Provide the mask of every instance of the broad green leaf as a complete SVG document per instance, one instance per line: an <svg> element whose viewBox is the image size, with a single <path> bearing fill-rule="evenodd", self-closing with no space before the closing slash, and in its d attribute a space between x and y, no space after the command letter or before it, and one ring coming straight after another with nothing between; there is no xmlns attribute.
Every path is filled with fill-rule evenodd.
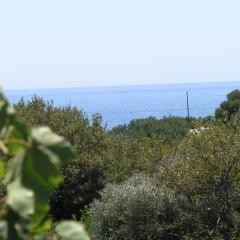
<svg viewBox="0 0 240 240"><path fill-rule="evenodd" d="M27 141L28 133L27 135L27 130L24 124L22 124L16 120L15 115L14 109L12 108L0 92L0 136L1 144L0 148L6 153L8 153L15 154L19 149L23 147L19 142L20 139L22 143L23 141ZM3 143L6 141L8 143Z"/></svg>
<svg viewBox="0 0 240 240"><path fill-rule="evenodd" d="M9 162L6 177L4 182L9 186L12 182L17 181L20 179L21 179L22 174L21 174L23 166L23 162L25 158L26 154L26 150L23 150L20 152Z"/></svg>
<svg viewBox="0 0 240 240"><path fill-rule="evenodd" d="M3 178L5 173L5 165L3 160L1 158L0 161L0 178Z"/></svg>
<svg viewBox="0 0 240 240"><path fill-rule="evenodd" d="M0 117L1 115L0 120L0 133L1 133L3 128L4 128L7 123L8 111L7 112L8 105L7 101L6 101L1 92L0 93Z"/></svg>
<svg viewBox="0 0 240 240"><path fill-rule="evenodd" d="M48 201L51 194L57 187L62 180L62 177L60 173L60 164L64 156L64 162L65 162L73 157L73 153L70 144L61 137L55 134L48 128L40 128L33 130L32 136L30 136L30 146L17 154L15 158L11 161L6 179L8 186L8 196L7 200L8 206L24 219L29 219L33 216L33 231L39 232L43 226L46 228L45 217L49 209Z"/></svg>
<svg viewBox="0 0 240 240"><path fill-rule="evenodd" d="M88 235L84 229L83 225L80 224L73 221L63 221L57 225L56 230L57 235L59 238L59 240L90 240L89 236Z"/></svg>
<svg viewBox="0 0 240 240"><path fill-rule="evenodd" d="M37 228L36 224L42 224L42 220L45 216L49 209L48 201L51 194L62 180L60 172L59 164L55 164L56 156L55 154L42 146L39 145L34 147L28 151L23 165L22 174L22 183L26 188L31 189L34 193L35 200L34 223L34 228Z"/></svg>
<svg viewBox="0 0 240 240"><path fill-rule="evenodd" d="M66 163L74 157L74 154L70 144L63 138L55 134L48 127L43 127L35 129L29 134L27 128L16 120L13 108L9 105L0 91L0 148L7 153L13 154L16 156L9 162L5 182L7 185L7 209L6 207L7 215L5 221L0 222L0 239L12 239L16 240L25 239L28 233L37 234L46 233L51 226L51 222L47 216L49 208L48 202L51 194L57 187L62 180L60 168L61 164ZM58 226L59 237L64 240L89 239L81 226L73 222L64 222ZM0 178L4 176L4 164L0 159Z"/></svg>
<svg viewBox="0 0 240 240"><path fill-rule="evenodd" d="M73 150L70 143L67 141L62 137L58 135L53 133L48 127L39 127L41 128L34 129L32 132L32 137L34 142L43 146L54 153L54 154L59 158L55 160L60 160L62 164L70 161L74 156ZM50 159L53 160L55 159Z"/></svg>
<svg viewBox="0 0 240 240"><path fill-rule="evenodd" d="M30 216L32 216L34 212L34 193L30 189L24 188L20 182L20 179L9 184L8 189L7 205L11 207L12 211L13 210L20 216L24 219L29 220Z"/></svg>
<svg viewBox="0 0 240 240"><path fill-rule="evenodd" d="M32 233L37 234L46 233L50 230L48 229L51 229L53 223L52 222L50 219L43 219L42 223L40 223L36 226L32 226Z"/></svg>
<svg viewBox="0 0 240 240"><path fill-rule="evenodd" d="M41 127L33 130L32 135L32 140L33 144L32 149L28 151L28 153L22 173L23 177L22 180L24 185L31 189L35 192L35 219L41 219L46 213L49 210L48 201L51 194L59 184L62 180L62 176L60 174L60 166L61 162L65 162L71 159L73 156L71 145L63 138L53 133L49 128L45 127Z"/></svg>
<svg viewBox="0 0 240 240"><path fill-rule="evenodd" d="M18 122L19 121L15 121L11 124L13 124L9 129L8 135L5 137L7 138L9 143L7 144L9 151L10 154L14 154L18 152L21 148L26 147L28 147L24 144L28 144L28 136L27 129L25 125Z"/></svg>

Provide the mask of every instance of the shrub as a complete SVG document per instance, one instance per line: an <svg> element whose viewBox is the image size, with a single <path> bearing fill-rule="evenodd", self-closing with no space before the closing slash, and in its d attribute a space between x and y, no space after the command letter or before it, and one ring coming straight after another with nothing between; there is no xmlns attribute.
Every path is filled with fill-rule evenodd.
<svg viewBox="0 0 240 240"><path fill-rule="evenodd" d="M77 219L79 220L82 216L82 211L95 199L100 197L99 191L104 188L104 178L102 169L98 168L97 165L91 164L93 165L88 164L88 165L80 162L76 163L70 164L63 169L64 181L59 187L52 195L50 199L50 203L51 207L50 213L52 217L56 222L62 219Z"/></svg>
<svg viewBox="0 0 240 240"><path fill-rule="evenodd" d="M164 183L170 188L179 196L184 196L186 200L185 207L181 209L182 215L181 221L186 221L191 223L188 228L182 229L186 236L193 237L193 239L240 239L240 207L239 203L240 197L240 180L239 176L240 168L240 130L239 132L240 119L235 118L231 124L224 124L210 125L197 134L189 134L184 143L182 143L177 152L172 158L167 160L162 169L159 185Z"/></svg>
<svg viewBox="0 0 240 240"><path fill-rule="evenodd" d="M215 116L217 119L221 119L225 121L229 121L232 115L239 111L240 107L240 91L237 89L231 92L227 95L227 100L221 103L219 108L217 108L215 112Z"/></svg>
<svg viewBox="0 0 240 240"><path fill-rule="evenodd" d="M153 117L151 117L144 119L137 119L133 120L128 124L118 126L112 129L110 133L120 136L128 136L128 137L141 139L146 137L149 138L157 138L161 137L165 143L180 142L184 137L187 134L188 130L192 128L192 123L185 118L172 116L168 117L165 117L159 120Z"/></svg>
<svg viewBox="0 0 240 240"><path fill-rule="evenodd" d="M64 166L62 170L65 180L52 195L50 200L51 208L50 214L51 214L54 220L69 219L76 217L78 220L81 216L81 210L95 199L99 194L98 192L104 187L103 182L103 178L104 174L103 169L103 161L104 153L107 149L107 136L105 130L102 126L102 119L98 114L94 115L91 121L89 120L84 112L74 107L69 106L65 107L55 107L52 101L48 102L39 97L35 96L31 100L27 101L21 99L15 106L18 119L26 123L29 128L45 125L49 126L55 132L65 137L75 148L77 155L74 161Z"/></svg>
<svg viewBox="0 0 240 240"><path fill-rule="evenodd" d="M139 239L180 239L174 234L177 230L175 226L178 218L178 213L177 204L171 191L169 191L163 187L160 189L156 187L150 179L141 175L142 176L136 176L121 184L117 185L111 184L106 186L106 187L101 194L102 196L101 200L97 200L92 204L90 209L91 221L91 230L98 240L104 239Z"/></svg>
<svg viewBox="0 0 240 240"><path fill-rule="evenodd" d="M111 136L108 146L108 154L105 159L104 170L105 168L105 178L107 182L114 183L119 183L127 180L132 176L140 173L153 174L156 172L157 168L161 163L163 158L169 151L170 146L165 146L162 138L148 139L150 138L137 139L133 139L126 137Z"/></svg>

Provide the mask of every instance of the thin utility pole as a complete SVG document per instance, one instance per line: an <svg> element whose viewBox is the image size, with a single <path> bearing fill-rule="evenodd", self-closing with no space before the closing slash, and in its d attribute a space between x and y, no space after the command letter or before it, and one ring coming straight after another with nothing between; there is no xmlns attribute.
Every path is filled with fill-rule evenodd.
<svg viewBox="0 0 240 240"><path fill-rule="evenodd" d="M187 118L189 121L190 117L189 104L189 95L187 90L186 94L187 100Z"/></svg>

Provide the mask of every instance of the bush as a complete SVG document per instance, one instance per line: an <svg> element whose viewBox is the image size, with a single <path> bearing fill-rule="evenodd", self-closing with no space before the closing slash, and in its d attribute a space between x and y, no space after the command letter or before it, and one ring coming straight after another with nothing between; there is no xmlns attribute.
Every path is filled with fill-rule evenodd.
<svg viewBox="0 0 240 240"><path fill-rule="evenodd" d="M118 126L112 129L110 133L120 136L127 136L132 138L136 138L140 139L145 138L159 138L159 137L163 138L165 143L180 142L184 137L187 134L188 130L192 128L192 123L185 118L171 116L169 117L165 117L159 120L153 117L151 117L144 119L139 119L133 120L128 124Z"/></svg>
<svg viewBox="0 0 240 240"><path fill-rule="evenodd" d="M45 101L41 98L34 96L31 100L27 101L22 99L15 105L17 117L28 125L29 128L45 125L49 126L54 132L65 137L74 147L77 153L75 161L63 167L62 172L65 179L58 189L53 193L50 200L51 208L50 212L54 220L69 219L76 217L78 220L81 216L81 210L95 199L99 194L98 192L103 189L103 174L104 176L103 168L104 164L103 163L104 153L107 149L107 135L104 128L102 126L102 120L99 115L95 114L90 122L84 112L74 107L69 106L65 107L55 107L52 101L48 102Z"/></svg>
<svg viewBox="0 0 240 240"><path fill-rule="evenodd" d="M198 133L193 134L189 134L185 141L180 146L177 153L170 159L167 160L161 172L161 177L159 181L159 185L165 184L175 192L179 196L184 196L186 200L185 205L185 209L181 208L182 214L181 222L186 221L191 223L188 228L182 229L185 236L193 237L193 239L240 239L240 180L239 176L240 168L240 133L239 128L240 122L240 118L235 118L228 124L224 124L210 125Z"/></svg>
<svg viewBox="0 0 240 240"><path fill-rule="evenodd" d="M154 174L161 163L164 156L170 151L170 147L164 145L162 138L148 139L150 138L137 139L133 139L126 137L111 136L108 146L108 155L105 159L105 178L107 182L114 183L120 183L127 180L134 175L141 173L150 174Z"/></svg>
<svg viewBox="0 0 240 240"><path fill-rule="evenodd" d="M179 239L174 233L178 231L175 226L177 226L176 222L178 218L178 213L177 204L171 191L169 191L163 187L160 189L154 185L150 179L141 175L142 176L136 176L121 184L117 185L111 184L106 187L101 194L102 196L101 200L97 200L92 204L90 209L91 221L91 230L96 237L96 239L127 239Z"/></svg>
<svg viewBox="0 0 240 240"><path fill-rule="evenodd" d="M240 91L237 89L231 92L227 95L227 100L221 103L219 108L217 108L215 112L215 116L217 119L221 119L225 121L229 121L232 115L233 115L240 110Z"/></svg>
<svg viewBox="0 0 240 240"><path fill-rule="evenodd" d="M82 216L82 211L95 199L100 197L99 191L104 188L104 178L102 169L98 168L97 166L91 165L86 165L80 162L78 163L70 164L63 169L64 181L56 191L52 195L50 199L50 203L51 207L50 213L52 217L56 222L62 219L77 219L79 220Z"/></svg>

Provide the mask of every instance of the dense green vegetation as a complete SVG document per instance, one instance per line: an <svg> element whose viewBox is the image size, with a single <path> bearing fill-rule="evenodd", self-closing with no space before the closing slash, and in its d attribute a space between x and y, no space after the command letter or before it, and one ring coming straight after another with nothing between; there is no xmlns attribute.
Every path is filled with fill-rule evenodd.
<svg viewBox="0 0 240 240"><path fill-rule="evenodd" d="M65 107L61 108L55 107L52 102L44 102L42 98L35 97L29 101L20 100L15 106L18 119L28 124L29 128L43 125L47 125L55 132L63 136L71 142L75 148L77 155L74 161L63 167L63 174L65 178L64 183L55 191L50 200L51 208L51 214L55 220L76 218L80 219L82 215L82 210L92 202L96 198L100 197L99 193L104 187L106 183L110 183L120 182L137 173L143 172L148 173L154 173L156 164L160 162L166 148L163 144L162 138L150 139L146 138L142 139L130 139L126 137L116 136L111 135L103 128L101 117L95 114L90 122L85 114L73 107Z"/></svg>
<svg viewBox="0 0 240 240"><path fill-rule="evenodd" d="M167 190L164 186L158 186L152 178L142 175L137 175L118 185L112 184L107 185L101 194L102 196L101 200L96 200L92 205L89 212L90 220L90 228L95 234L96 239L175 239L175 235L179 231L176 229L178 218L178 212L177 203L172 191Z"/></svg>
<svg viewBox="0 0 240 240"><path fill-rule="evenodd" d="M131 138L136 138L141 139L145 137L150 138L155 138L162 137L166 143L170 143L174 141L178 142L182 140L186 134L193 126L192 121L195 119L190 119L188 120L185 118L171 116L169 117L165 117L159 120L153 117L151 117L144 119L139 119L133 120L128 124L118 126L112 129L111 133L116 135L127 136Z"/></svg>
<svg viewBox="0 0 240 240"><path fill-rule="evenodd" d="M74 216L79 219L82 209L91 202L95 197L96 199L99 195L98 191L102 189L104 185L103 182L104 166L102 160L107 150L107 137L105 132L101 125L101 118L97 115L93 116L92 121L88 120L84 113L73 107L55 108L52 102L45 102L40 98L34 97L31 101L25 102L21 100L14 106L19 120L26 122L29 128L43 125L47 125L56 133L65 137L74 147L77 154L74 160L62 169L65 180L63 184L61 184L57 191L54 192L50 200L51 209L51 213L56 220L63 219L70 219Z"/></svg>
<svg viewBox="0 0 240 240"><path fill-rule="evenodd" d="M52 226L50 218L48 217L49 205L48 203L51 192L55 189L62 180L60 169L62 163L67 164L74 156L73 150L68 142L63 138L55 134L47 127L40 127L28 131L24 125L16 119L13 108L7 102L0 93L0 150L2 154L6 154L14 156L9 162L4 161L0 158L0 177L7 187L7 191L1 199L0 224L0 238L4 240L39 239L49 239L49 237L61 240L68 240L72 239L85 240L89 239L82 226L75 222L67 221L58 223L54 231L51 236L47 234L51 229ZM7 170L5 175L5 168Z"/></svg>
<svg viewBox="0 0 240 240"><path fill-rule="evenodd" d="M217 119L221 119L224 121L229 121L232 116L237 112L240 110L240 91L237 89L227 95L227 100L221 103L219 108L216 109L215 116Z"/></svg>
<svg viewBox="0 0 240 240"><path fill-rule="evenodd" d="M57 224L61 220L83 220L92 239L132 240L159 239L240 239L240 113L239 91L235 90L227 96L228 100L220 105L216 112L216 116L202 119L188 119L171 116L159 120L151 117L146 119L134 120L126 125L116 127L108 132L103 126L101 116L95 114L90 121L83 112L73 107L55 107L53 102L46 102L42 99L35 96L29 101L21 100L15 105L17 121L27 124L27 132L32 132L35 127L46 125L58 134L64 136L73 146L76 156L69 162L64 155L61 171L65 179L49 198L50 208L48 216ZM13 154L1 154L7 163ZM41 145L48 139L42 138ZM2 197L6 193L3 186Z"/></svg>

